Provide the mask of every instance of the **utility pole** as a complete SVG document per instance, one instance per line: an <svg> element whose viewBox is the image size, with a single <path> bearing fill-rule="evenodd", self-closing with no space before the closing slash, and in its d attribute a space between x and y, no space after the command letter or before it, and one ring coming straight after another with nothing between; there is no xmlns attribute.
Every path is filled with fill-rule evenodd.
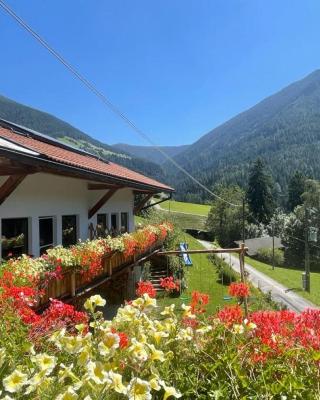
<svg viewBox="0 0 320 400"><path fill-rule="evenodd" d="M245 243L245 197L243 197L242 208L242 239L244 245Z"/></svg>
<svg viewBox="0 0 320 400"><path fill-rule="evenodd" d="M274 220L273 218L271 222L272 224L272 270L276 269L275 268L275 243L274 238L275 240L274 233Z"/></svg>
<svg viewBox="0 0 320 400"><path fill-rule="evenodd" d="M307 207L305 207L305 281L305 290L310 293L310 260L309 241L309 226L308 228L309 222L308 224L309 216L309 211Z"/></svg>

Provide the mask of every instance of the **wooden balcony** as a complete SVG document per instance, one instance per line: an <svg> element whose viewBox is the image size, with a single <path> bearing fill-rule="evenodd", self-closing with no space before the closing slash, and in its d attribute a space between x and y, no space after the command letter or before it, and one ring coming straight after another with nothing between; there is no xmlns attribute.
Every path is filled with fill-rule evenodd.
<svg viewBox="0 0 320 400"><path fill-rule="evenodd" d="M103 267L101 273L89 282L85 275L80 272L76 272L72 271L63 273L62 279L57 280L51 279L44 290L44 292L38 303L37 308L43 308L49 303L50 299L58 299L66 301L78 296L82 295L101 285L107 281L112 279L116 279L117 275L121 273L127 269L132 268L140 263L144 262L161 249L163 242L159 240L153 246L149 247L146 251L142 252L137 251L133 256L126 256L122 253L116 252L103 258Z"/></svg>

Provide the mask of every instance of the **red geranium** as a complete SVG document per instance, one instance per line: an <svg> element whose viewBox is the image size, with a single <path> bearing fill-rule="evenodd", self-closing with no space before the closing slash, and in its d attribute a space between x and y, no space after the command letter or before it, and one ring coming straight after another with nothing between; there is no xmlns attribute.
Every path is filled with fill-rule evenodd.
<svg viewBox="0 0 320 400"><path fill-rule="evenodd" d="M241 282L235 282L231 283L228 289L228 291L230 295L235 297L240 298L248 297L250 294L249 286L245 283Z"/></svg>
<svg viewBox="0 0 320 400"><path fill-rule="evenodd" d="M207 294L201 293L197 291L193 291L192 293L191 306L192 313L197 314L201 314L205 312L207 310L203 307L206 306L209 302L209 295Z"/></svg>
<svg viewBox="0 0 320 400"><path fill-rule="evenodd" d="M217 317L224 323L228 326L232 325L235 323L241 323L241 322L243 318L243 312L240 306L238 305L230 305L232 306L227 306L225 307L217 313Z"/></svg>
<svg viewBox="0 0 320 400"><path fill-rule="evenodd" d="M179 290L180 286L179 282L175 281L172 275L171 277L161 278L160 281L160 286L168 292L177 291Z"/></svg>
<svg viewBox="0 0 320 400"><path fill-rule="evenodd" d="M139 281L137 285L136 295L140 297L145 293L149 295L149 297L154 298L156 297L156 290L153 285L150 281Z"/></svg>

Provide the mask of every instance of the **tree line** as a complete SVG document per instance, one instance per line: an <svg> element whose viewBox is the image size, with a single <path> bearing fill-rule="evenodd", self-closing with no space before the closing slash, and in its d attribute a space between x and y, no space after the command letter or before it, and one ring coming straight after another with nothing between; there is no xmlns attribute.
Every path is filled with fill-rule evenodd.
<svg viewBox="0 0 320 400"><path fill-rule="evenodd" d="M243 221L245 229L245 239L259 237L273 234L281 238L284 248L284 264L294 267L304 267L304 251L306 230L313 229L316 233L320 225L320 182L307 176L300 171L295 171L290 178L286 194L281 192L273 181L263 160L259 157L251 167L247 184L244 188L234 185L218 184L214 189L219 197L213 200L205 228L211 233L213 239L218 241L222 247L233 245L235 241L243 238ZM310 251L311 267L316 269L320 259L320 240L318 239L310 244Z"/></svg>

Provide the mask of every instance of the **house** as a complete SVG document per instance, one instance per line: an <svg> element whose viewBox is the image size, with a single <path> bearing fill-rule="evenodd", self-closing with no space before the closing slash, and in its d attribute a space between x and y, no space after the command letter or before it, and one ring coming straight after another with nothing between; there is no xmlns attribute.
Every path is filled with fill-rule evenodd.
<svg viewBox="0 0 320 400"><path fill-rule="evenodd" d="M121 232L134 230L134 213L140 210L154 194L164 192L170 194L174 191L171 187L114 163L102 160L96 156L70 146L45 135L4 120L0 120L0 219L1 257L6 259L10 254L17 256L23 253L37 257L54 245L70 246L80 239L85 240L97 234L97 227L102 231ZM134 207L135 194L139 194L140 203Z"/></svg>
<svg viewBox="0 0 320 400"><path fill-rule="evenodd" d="M248 239L245 240L245 243L248 248L247 255L252 256L258 255L257 254L260 249L267 248L272 249L273 247L273 243L274 243L274 247L276 249L283 249L284 247L282 244L281 239L277 237L274 237L274 242L273 241L273 238L269 236L264 237ZM242 240L234 242L240 246L242 242Z"/></svg>

